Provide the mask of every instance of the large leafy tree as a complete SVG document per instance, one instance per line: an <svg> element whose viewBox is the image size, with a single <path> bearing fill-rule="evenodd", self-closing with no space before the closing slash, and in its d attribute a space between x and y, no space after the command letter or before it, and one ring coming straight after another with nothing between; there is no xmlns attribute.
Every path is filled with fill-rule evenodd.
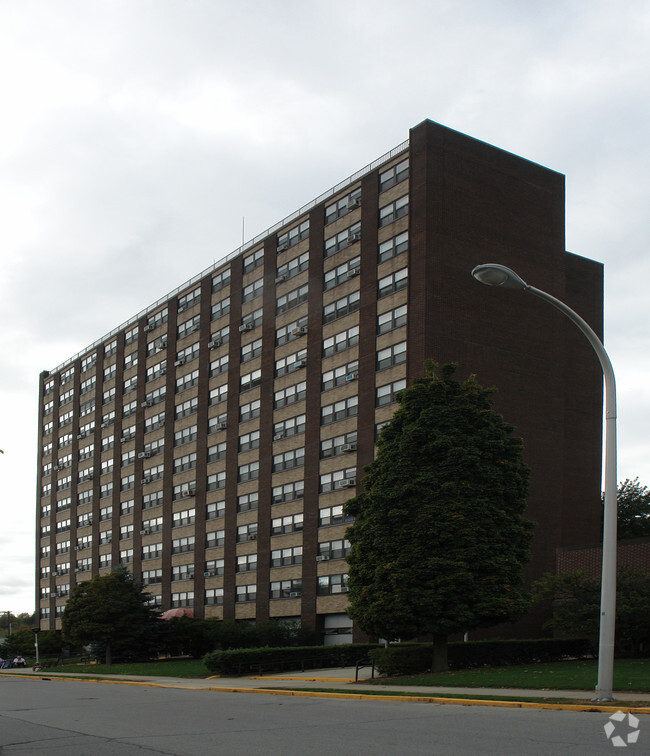
<svg viewBox="0 0 650 756"><path fill-rule="evenodd" d="M143 590L142 584L138 583L126 570L119 569L107 575L98 575L90 580L77 584L72 591L62 617L62 630L64 639L76 645L99 644L105 648L106 664L111 664L113 650L145 648L147 633L154 615L147 603L149 596Z"/></svg>
<svg viewBox="0 0 650 756"><path fill-rule="evenodd" d="M640 483L638 477L633 480L627 479L619 484L617 495L618 517L618 539L646 536L650 535L650 489Z"/></svg>
<svg viewBox="0 0 650 756"><path fill-rule="evenodd" d="M529 609L529 598L522 585L522 567L528 560L532 525L523 518L528 487L528 470L522 459L522 440L512 436L512 429L492 407L492 390L481 387L473 376L461 383L454 377L456 366L427 363L425 376L398 394L399 408L379 436L376 459L365 468L364 492L347 502L346 512L356 518L346 534L351 544L349 562L350 615L367 634L390 639L434 635L434 670L447 667L447 635L517 619Z"/></svg>

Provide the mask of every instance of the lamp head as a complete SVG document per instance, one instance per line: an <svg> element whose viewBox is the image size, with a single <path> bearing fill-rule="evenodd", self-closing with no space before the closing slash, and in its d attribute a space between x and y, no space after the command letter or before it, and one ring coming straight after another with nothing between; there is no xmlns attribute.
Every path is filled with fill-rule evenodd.
<svg viewBox="0 0 650 756"><path fill-rule="evenodd" d="M472 271L472 276L478 281L486 285L494 286L523 291L528 289L529 287L514 271L500 264L482 264L475 267Z"/></svg>

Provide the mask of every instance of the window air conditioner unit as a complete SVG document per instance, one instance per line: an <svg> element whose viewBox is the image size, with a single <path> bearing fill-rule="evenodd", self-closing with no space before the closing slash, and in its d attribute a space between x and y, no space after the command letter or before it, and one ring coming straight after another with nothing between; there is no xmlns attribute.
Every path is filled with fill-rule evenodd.
<svg viewBox="0 0 650 756"><path fill-rule="evenodd" d="M120 442L124 443L129 441L130 439L130 437L128 436L123 436L120 438Z"/></svg>
<svg viewBox="0 0 650 756"><path fill-rule="evenodd" d="M152 332L155 328L154 324L150 323L149 323L144 326L144 332Z"/></svg>
<svg viewBox="0 0 650 756"><path fill-rule="evenodd" d="M247 536L247 540L250 541L256 541L257 539L257 534L250 534Z"/></svg>
<svg viewBox="0 0 650 756"><path fill-rule="evenodd" d="M295 592L290 592L289 595L290 598L295 598L300 597L302 596L302 592L297 591Z"/></svg>
<svg viewBox="0 0 650 756"><path fill-rule="evenodd" d="M86 433L82 431L77 434L77 439L80 440L86 437Z"/></svg>
<svg viewBox="0 0 650 756"><path fill-rule="evenodd" d="M204 573L204 577L212 577L216 575L216 572L214 571L205 571Z"/></svg>
<svg viewBox="0 0 650 756"><path fill-rule="evenodd" d="M146 459L151 457L152 455L151 451L144 451L139 453L138 454L138 459Z"/></svg>
<svg viewBox="0 0 650 756"><path fill-rule="evenodd" d="M227 429L227 422L225 421L220 421L222 422L218 422L216 426L218 430L223 430Z"/></svg>
<svg viewBox="0 0 650 756"><path fill-rule="evenodd" d="M306 366L307 362L307 360L303 358L298 360L293 364L293 368L296 369L301 368Z"/></svg>
<svg viewBox="0 0 650 756"><path fill-rule="evenodd" d="M349 210L357 208L361 206L361 196L355 196L353 197L349 197L347 203L347 209Z"/></svg>
<svg viewBox="0 0 650 756"><path fill-rule="evenodd" d="M84 549L84 546L80 545L75 546L75 548L76 551L80 551Z"/></svg>
<svg viewBox="0 0 650 756"><path fill-rule="evenodd" d="M279 253L287 250L291 247L290 246L288 242L283 242L277 245L277 253Z"/></svg>
<svg viewBox="0 0 650 756"><path fill-rule="evenodd" d="M239 327L239 332L242 333L248 331L253 330L254 326L255 325L251 322L246 322L248 323L242 323Z"/></svg>
<svg viewBox="0 0 650 756"><path fill-rule="evenodd" d="M180 358L174 362L174 366L177 367L181 366L185 364L186 360L184 357L182 357Z"/></svg>
<svg viewBox="0 0 650 756"><path fill-rule="evenodd" d="M140 535L149 535L151 532L149 528L145 528L140 531Z"/></svg>
<svg viewBox="0 0 650 756"><path fill-rule="evenodd" d="M330 556L326 555L319 555L315 557L316 562L330 561Z"/></svg>
<svg viewBox="0 0 650 756"><path fill-rule="evenodd" d="M358 379L359 375L357 371L353 371L355 372L348 373L345 378L346 382L350 382L354 381Z"/></svg>
<svg viewBox="0 0 650 756"><path fill-rule="evenodd" d="M284 282L287 280L287 274L281 274L276 277L275 282L277 284Z"/></svg>
<svg viewBox="0 0 650 756"><path fill-rule="evenodd" d="M340 591L340 593L345 593L349 592L349 590L348 586L341 586Z"/></svg>
<svg viewBox="0 0 650 756"><path fill-rule="evenodd" d="M142 408L148 408L152 406L153 406L153 401L149 400L147 400L141 403L141 405Z"/></svg>
<svg viewBox="0 0 650 756"><path fill-rule="evenodd" d="M350 233L348 236L348 243L351 244L361 240L361 233L359 232L353 232L355 233Z"/></svg>
<svg viewBox="0 0 650 756"><path fill-rule="evenodd" d="M157 374L158 376L162 376L166 374L166 367L161 367L163 368L160 368Z"/></svg>
<svg viewBox="0 0 650 756"><path fill-rule="evenodd" d="M340 481L338 481L338 488L341 489L355 487L356 485L356 478L351 478L349 479L344 479Z"/></svg>
<svg viewBox="0 0 650 756"><path fill-rule="evenodd" d="M279 432L274 434L273 439L275 441L283 439L285 436L284 432Z"/></svg>
<svg viewBox="0 0 650 756"><path fill-rule="evenodd" d="M152 482L152 478L150 476L146 476L142 478L141 483L143 484L147 484L151 482Z"/></svg>
<svg viewBox="0 0 650 756"><path fill-rule="evenodd" d="M111 422L109 421L103 421L101 425L102 428L108 428L111 424Z"/></svg>
<svg viewBox="0 0 650 756"><path fill-rule="evenodd" d="M349 453L357 450L357 443L355 442L350 442L352 443L347 443L342 445L341 449L342 453Z"/></svg>
<svg viewBox="0 0 650 756"><path fill-rule="evenodd" d="M217 348L222 345L222 339L218 338L216 338L211 341L210 340L209 347L210 349L214 349Z"/></svg>
<svg viewBox="0 0 650 756"><path fill-rule="evenodd" d="M350 278L357 276L360 272L360 268L358 267L353 267L347 270L347 277Z"/></svg>
<svg viewBox="0 0 650 756"><path fill-rule="evenodd" d="M308 330L307 326L302 326L295 329L291 332L292 337L296 337L307 334Z"/></svg>
<svg viewBox="0 0 650 756"><path fill-rule="evenodd" d="M196 490L193 488L188 488L185 493L188 497L192 497L196 495Z"/></svg>

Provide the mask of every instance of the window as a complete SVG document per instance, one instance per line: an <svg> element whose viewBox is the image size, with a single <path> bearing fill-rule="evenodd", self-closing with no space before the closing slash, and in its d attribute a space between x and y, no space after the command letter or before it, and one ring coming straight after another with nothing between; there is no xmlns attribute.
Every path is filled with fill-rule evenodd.
<svg viewBox="0 0 650 756"><path fill-rule="evenodd" d="M331 257L338 252L359 241L361 237L361 224L359 222L325 240L325 245L324 254L325 258Z"/></svg>
<svg viewBox="0 0 650 756"><path fill-rule="evenodd" d="M145 560L161 557L162 553L162 543L147 544L142 546L142 559Z"/></svg>
<svg viewBox="0 0 650 756"><path fill-rule="evenodd" d="M377 331L379 335L393 330L406 324L407 320L407 304L401 306L382 314L378 315L377 322Z"/></svg>
<svg viewBox="0 0 650 756"><path fill-rule="evenodd" d="M242 555L237 557L236 572L242 572L255 571L257 568L257 554L251 554L247 555Z"/></svg>
<svg viewBox="0 0 650 756"><path fill-rule="evenodd" d="M81 360L81 372L85 372L91 368L96 364L97 358L96 352L92 354L88 355Z"/></svg>
<svg viewBox="0 0 650 756"><path fill-rule="evenodd" d="M225 501L219 501L217 502L212 502L207 504L206 509L206 519L216 519L225 516Z"/></svg>
<svg viewBox="0 0 650 756"><path fill-rule="evenodd" d="M278 267L277 274L276 283L280 283L291 278L308 269L309 263L309 252L306 252L301 255Z"/></svg>
<svg viewBox="0 0 650 756"><path fill-rule="evenodd" d="M95 408L95 399L85 402L80 405L80 417L83 417L93 412Z"/></svg>
<svg viewBox="0 0 650 756"><path fill-rule="evenodd" d="M127 476L122 477L120 483L120 491L132 490L135 486L135 476L136 475L132 474Z"/></svg>
<svg viewBox="0 0 650 756"><path fill-rule="evenodd" d="M331 270L324 273L324 284L323 286L325 291L329 290L346 281L358 275L360 271L360 257L356 257L351 260L342 264Z"/></svg>
<svg viewBox="0 0 650 756"><path fill-rule="evenodd" d="M219 490L225 488L226 482L226 471L222 471L217 473L213 474L207 476L207 490L210 491Z"/></svg>
<svg viewBox="0 0 650 756"><path fill-rule="evenodd" d="M178 500L190 497L195 495L196 485L196 481L190 481L181 484L173 486L172 493L172 500Z"/></svg>
<svg viewBox="0 0 650 756"><path fill-rule="evenodd" d="M108 544L112 542L112 529L108 529L106 530L100 531L99 538L99 544L102 545Z"/></svg>
<svg viewBox="0 0 650 756"><path fill-rule="evenodd" d="M210 589L205 589L205 605L219 605L223 604L224 598L224 588L214 588Z"/></svg>
<svg viewBox="0 0 650 756"><path fill-rule="evenodd" d="M199 371L198 369L176 379L176 393L180 393L192 387L197 385L199 380Z"/></svg>
<svg viewBox="0 0 650 756"><path fill-rule="evenodd" d="M272 471L275 473L305 465L304 464L304 447L292 449L273 456L273 464Z"/></svg>
<svg viewBox="0 0 650 756"><path fill-rule="evenodd" d="M208 463L209 463L225 459L227 450L227 446L226 442L222 442L209 447L208 446L207 455L207 459Z"/></svg>
<svg viewBox="0 0 650 756"><path fill-rule="evenodd" d="M198 406L198 397L194 397L184 402L183 402L175 407L175 420L181 419L197 412Z"/></svg>
<svg viewBox="0 0 650 756"><path fill-rule="evenodd" d="M131 499L120 502L120 516L128 515L133 513L134 509L134 499Z"/></svg>
<svg viewBox="0 0 650 756"><path fill-rule="evenodd" d="M101 439L101 450L106 451L114 448L114 435L110 435L105 437Z"/></svg>
<svg viewBox="0 0 650 756"><path fill-rule="evenodd" d="M229 326L226 326L216 331L211 335L210 348L213 349L217 348L229 342L229 336L230 330Z"/></svg>
<svg viewBox="0 0 650 756"><path fill-rule="evenodd" d="M212 292L218 291L222 289L229 284L231 275L230 268L228 268L214 275L212 279Z"/></svg>
<svg viewBox="0 0 650 756"><path fill-rule="evenodd" d="M64 554L70 552L71 544L70 539L65 541L56 542L55 551L56 554Z"/></svg>
<svg viewBox="0 0 650 756"><path fill-rule="evenodd" d="M227 384L223 384L214 388L210 390L209 399L209 403L211 406L223 402L227 400L228 392L228 388Z"/></svg>
<svg viewBox="0 0 650 756"><path fill-rule="evenodd" d="M83 559L76 560L75 569L77 572L90 571L92 568L92 558L81 558ZM128 550L131 552L131 561L132 559L132 550ZM120 552L120 556L123 554Z"/></svg>
<svg viewBox="0 0 650 756"><path fill-rule="evenodd" d="M192 291L178 298L178 302L177 311L180 312L189 309L194 306L200 302L201 294L201 289L197 288Z"/></svg>
<svg viewBox="0 0 650 756"><path fill-rule="evenodd" d="M376 388L376 407L379 407L387 405L396 401L396 394L400 391L406 388L406 380L402 379Z"/></svg>
<svg viewBox="0 0 650 756"><path fill-rule="evenodd" d="M241 362L243 363L261 355L262 351L262 339L260 338L241 347Z"/></svg>
<svg viewBox="0 0 650 756"><path fill-rule="evenodd" d="M162 505L163 501L163 491L161 490L147 493L143 495L143 509L147 509Z"/></svg>
<svg viewBox="0 0 650 756"><path fill-rule="evenodd" d="M66 575L70 573L71 566L71 562L63 562L56 565L55 574L59 576ZM51 570L48 566L47 571L48 576Z"/></svg>
<svg viewBox="0 0 650 756"><path fill-rule="evenodd" d="M277 297L276 304L276 314L281 314L307 301L308 297L308 285L305 284L281 296Z"/></svg>
<svg viewBox="0 0 650 756"><path fill-rule="evenodd" d="M302 349L294 353L290 354L275 361L275 377L280 377L282 376L300 369L306 366L307 351L306 349Z"/></svg>
<svg viewBox="0 0 650 756"><path fill-rule="evenodd" d="M320 458L327 458L355 451L357 442L357 432L355 431L349 433L324 440L320 442Z"/></svg>
<svg viewBox="0 0 650 756"><path fill-rule="evenodd" d="M258 297L262 295L263 289L263 278L260 278L249 284L245 286L242 291L242 303L251 301Z"/></svg>
<svg viewBox="0 0 650 756"><path fill-rule="evenodd" d="M271 552L271 567L279 567L302 564L302 558L303 550L302 546L297 546L289 548L273 550Z"/></svg>
<svg viewBox="0 0 650 756"><path fill-rule="evenodd" d="M135 351L130 353L124 357L124 370L126 371L134 367L138 364L138 355L137 351Z"/></svg>
<svg viewBox="0 0 650 756"><path fill-rule="evenodd" d="M224 574L224 559L217 559L213 560L205 561L205 573L204 577L211 577L220 576Z"/></svg>
<svg viewBox="0 0 650 756"><path fill-rule="evenodd" d="M145 585L149 585L163 582L162 581L162 569L156 569L154 570L147 570L142 572L142 580Z"/></svg>
<svg viewBox="0 0 650 756"><path fill-rule="evenodd" d="M147 484L162 478L164 474L164 464L160 464L144 469L143 472L142 484Z"/></svg>
<svg viewBox="0 0 650 756"><path fill-rule="evenodd" d="M305 414L301 414L287 419L283 421L274 424L273 433L274 440L278 440L300 434L305 432L306 418Z"/></svg>
<svg viewBox="0 0 650 756"><path fill-rule="evenodd" d="M164 426L165 420L165 412L163 412L158 414L145 418L144 427L145 434L153 431L159 428Z"/></svg>
<svg viewBox="0 0 650 756"><path fill-rule="evenodd" d="M147 458L163 452L164 448L165 438L159 438L146 444L145 444L143 449L142 458Z"/></svg>
<svg viewBox="0 0 650 756"><path fill-rule="evenodd" d="M338 490L345 489L354 489L356 486L356 467L351 467L345 469L323 474L320 475L319 488L319 493L327 493ZM323 522L322 524L337 524L332 522Z"/></svg>
<svg viewBox="0 0 650 756"><path fill-rule="evenodd" d="M196 440L197 436L197 425L193 425L175 432L174 435L174 447L181 446Z"/></svg>
<svg viewBox="0 0 650 756"><path fill-rule="evenodd" d="M73 434L68 433L61 436L58 440L58 448L62 448L71 444L73 439Z"/></svg>
<svg viewBox="0 0 650 756"><path fill-rule="evenodd" d="M197 463L197 455L194 451L191 454L185 455L174 460L174 467L173 469L175 474L185 471L190 470L195 468Z"/></svg>
<svg viewBox="0 0 650 756"><path fill-rule="evenodd" d="M225 316L230 312L230 297L227 297L213 304L211 310L211 320L213 321Z"/></svg>
<svg viewBox="0 0 650 756"><path fill-rule="evenodd" d="M243 452L258 448L260 443L260 433L259 429L243 435L239 437L239 452Z"/></svg>
<svg viewBox="0 0 650 756"><path fill-rule="evenodd" d="M303 527L303 513L298 513L296 514L272 519L272 525L271 534L273 536L302 531Z"/></svg>
<svg viewBox="0 0 650 756"><path fill-rule="evenodd" d="M347 584L348 578L347 573L338 575L322 576L318 577L318 582L317 595L321 596L326 595L330 595L347 592L348 588Z"/></svg>
<svg viewBox="0 0 650 756"><path fill-rule="evenodd" d="M238 482L244 482L257 479L259 476L259 461L256 461L238 466Z"/></svg>
<svg viewBox="0 0 650 756"><path fill-rule="evenodd" d="M273 487L272 492L272 503L273 505L287 502L302 499L304 495L304 481L300 480Z"/></svg>
<svg viewBox="0 0 650 756"><path fill-rule="evenodd" d="M166 371L166 360L163 360L147 368L145 381L149 382L156 379L161 376L165 375Z"/></svg>
<svg viewBox="0 0 650 756"><path fill-rule="evenodd" d="M128 524L120 527L120 532L119 536L120 540L130 539L133 537L134 529L134 524Z"/></svg>
<svg viewBox="0 0 650 756"><path fill-rule="evenodd" d="M172 527L178 527L187 525L194 524L195 520L195 509L191 508L178 512L173 513L172 518Z"/></svg>
<svg viewBox="0 0 650 756"><path fill-rule="evenodd" d="M195 342L177 352L176 355L175 367L179 367L181 365L194 360L199 357L200 346L199 342Z"/></svg>
<svg viewBox="0 0 650 756"><path fill-rule="evenodd" d="M131 344L137 340L139 330L138 326L136 326L125 333L125 345Z"/></svg>
<svg viewBox="0 0 650 756"><path fill-rule="evenodd" d="M287 343L293 339L303 336L307 333L307 327L308 317L305 315L277 329L276 330L276 346L277 346Z"/></svg>
<svg viewBox="0 0 650 756"><path fill-rule="evenodd" d="M261 325L263 320L263 309L261 308L249 313L242 317L242 324L240 328L242 332L253 330Z"/></svg>
<svg viewBox="0 0 650 756"><path fill-rule="evenodd" d="M154 355L166 349L167 345L167 335L164 335L157 338L152 341L147 343L147 357Z"/></svg>
<svg viewBox="0 0 650 756"><path fill-rule="evenodd" d="M405 231L379 244L378 253L378 260L380 264L408 250L408 231Z"/></svg>
<svg viewBox="0 0 650 756"><path fill-rule="evenodd" d="M408 284L408 268L403 268L383 278L378 281L378 298L382 298L400 290L405 288Z"/></svg>
<svg viewBox="0 0 650 756"><path fill-rule="evenodd" d="M172 581L189 580L194 578L194 564L184 564L182 565L178 565L172 566Z"/></svg>
<svg viewBox="0 0 650 756"><path fill-rule="evenodd" d="M327 305L323 309L323 323L328 323L351 313L359 310L360 304L360 291L355 291L348 295Z"/></svg>
<svg viewBox="0 0 650 756"><path fill-rule="evenodd" d="M192 318L185 321L177 326L177 339L180 340L195 332L199 331L200 327L200 315L197 314Z"/></svg>
<svg viewBox="0 0 650 756"><path fill-rule="evenodd" d="M376 370L382 370L406 362L406 342L404 341L381 350L377 352Z"/></svg>
<svg viewBox="0 0 650 756"><path fill-rule="evenodd" d="M240 410L239 417L240 422L245 422L252 419L256 418L260 416L260 400L254 400L254 401L240 406Z"/></svg>
<svg viewBox="0 0 650 756"><path fill-rule="evenodd" d="M379 191L382 192L388 189L409 177L409 159L406 158L380 174L379 179Z"/></svg>
<svg viewBox="0 0 650 756"><path fill-rule="evenodd" d="M238 603L256 600L256 585L245 585L243 586L236 586L236 594L235 601Z"/></svg>
<svg viewBox="0 0 650 756"><path fill-rule="evenodd" d="M206 548L219 547L223 547L225 542L225 530L216 530L218 531L206 532Z"/></svg>
<svg viewBox="0 0 650 756"><path fill-rule="evenodd" d="M95 375L81 382L80 387L80 394L84 394L92 391L96 384L96 376Z"/></svg>
<svg viewBox="0 0 650 756"><path fill-rule="evenodd" d="M258 492L252 492L238 496L237 505L237 513L256 510L258 508L259 498Z"/></svg>
<svg viewBox="0 0 650 756"><path fill-rule="evenodd" d="M92 535L88 535L78 538L77 537L76 546L76 550L80 551L92 547Z"/></svg>
<svg viewBox="0 0 650 756"><path fill-rule="evenodd" d="M291 598L299 598L302 594L302 579L290 579L292 580L276 581L270 582L270 599Z"/></svg>
<svg viewBox="0 0 650 756"><path fill-rule="evenodd" d="M348 417L356 416L358 412L358 397L354 396L339 401L332 404L326 405L321 408L321 425L329 424Z"/></svg>
<svg viewBox="0 0 650 756"><path fill-rule="evenodd" d="M265 249L261 248L243 258L243 272L247 273L262 265L264 261L264 250Z"/></svg>
<svg viewBox="0 0 650 756"><path fill-rule="evenodd" d="M210 377L214 377L219 375L225 372L227 372L229 363L229 355L227 354L210 363Z"/></svg>
<svg viewBox="0 0 650 756"><path fill-rule="evenodd" d="M46 415L52 412L54 406L54 402L55 401L51 400L44 404L43 410L43 414Z"/></svg>
<svg viewBox="0 0 650 756"><path fill-rule="evenodd" d="M64 511L71 508L71 497L68 497L61 499L56 502L56 512Z"/></svg>
<svg viewBox="0 0 650 756"><path fill-rule="evenodd" d="M166 307L149 317L145 330L150 331L154 330L168 321L168 308Z"/></svg>
<svg viewBox="0 0 650 756"><path fill-rule="evenodd" d="M113 509L112 505L109 505L100 509L100 521L107 521L112 519L112 515Z"/></svg>
<svg viewBox="0 0 650 756"><path fill-rule="evenodd" d="M194 600L194 592L192 591L184 592L172 593L171 598L171 608L182 607L189 607L193 606Z"/></svg>
<svg viewBox="0 0 650 756"><path fill-rule="evenodd" d="M85 513L77 517L77 527L79 528L86 527L92 525L93 517L92 513Z"/></svg>
<svg viewBox="0 0 650 756"><path fill-rule="evenodd" d="M102 422L101 424L102 428L107 428L114 424L116 415L115 414L115 410L107 413L102 416Z"/></svg>
<svg viewBox="0 0 650 756"><path fill-rule="evenodd" d="M292 246L309 237L309 218L289 230L278 236L277 241L277 252L279 253L288 249Z"/></svg>
<svg viewBox="0 0 650 756"><path fill-rule="evenodd" d="M117 352L117 341L115 338L114 340L104 345L104 359L108 358Z"/></svg>
<svg viewBox="0 0 650 756"><path fill-rule="evenodd" d="M131 402L123 405L122 414L123 418L131 416L135 414L137 410L137 404L138 406L137 399Z"/></svg>
<svg viewBox="0 0 650 756"><path fill-rule="evenodd" d="M329 356L357 345L359 341L359 326L354 326L323 340L323 357Z"/></svg>
<svg viewBox="0 0 650 756"><path fill-rule="evenodd" d="M325 207L325 223L326 225L360 207L361 201L361 191L358 189L353 192L331 204Z"/></svg>
<svg viewBox="0 0 650 756"><path fill-rule="evenodd" d="M79 492L77 496L77 505L81 506L92 503L93 499L93 492L91 488L90 490Z"/></svg>
<svg viewBox="0 0 650 756"><path fill-rule="evenodd" d="M104 568L111 567L112 563L112 553L99 554L99 569Z"/></svg>
<svg viewBox="0 0 650 756"><path fill-rule="evenodd" d="M163 527L163 517L155 517L143 521L141 535L150 535L150 534L162 531Z"/></svg>
<svg viewBox="0 0 650 756"><path fill-rule="evenodd" d="M113 482L109 480L109 482L102 484L100 488L100 498L107 498L112 496L113 488Z"/></svg>
<svg viewBox="0 0 650 756"><path fill-rule="evenodd" d="M108 382L116 375L117 366L114 362L112 365L107 366L104 370L103 374L103 378L104 382Z"/></svg>
<svg viewBox="0 0 650 756"><path fill-rule="evenodd" d="M44 424L43 427L43 435L48 435L52 433L53 427L53 421Z"/></svg>
<svg viewBox="0 0 650 756"><path fill-rule="evenodd" d="M261 384L261 371L262 370L258 369L251 372L241 376L240 381L240 391L244 392L253 388Z"/></svg>
<svg viewBox="0 0 650 756"><path fill-rule="evenodd" d="M325 372L322 377L321 387L323 391L358 380L358 361L355 360L342 366Z"/></svg>
<svg viewBox="0 0 650 756"><path fill-rule="evenodd" d="M74 376L74 365L60 375L60 385L62 386L72 380Z"/></svg>
<svg viewBox="0 0 650 756"><path fill-rule="evenodd" d="M306 395L306 382L303 381L299 383L285 388L275 392L274 397L274 408L276 409L296 403L303 400Z"/></svg>

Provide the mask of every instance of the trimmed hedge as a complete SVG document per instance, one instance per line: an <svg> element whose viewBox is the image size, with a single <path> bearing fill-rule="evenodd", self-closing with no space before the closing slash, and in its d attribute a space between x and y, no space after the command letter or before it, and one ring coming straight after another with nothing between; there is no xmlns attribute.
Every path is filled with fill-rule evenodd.
<svg viewBox="0 0 650 756"><path fill-rule="evenodd" d="M208 653L203 660L210 673L226 675L238 675L253 672L263 672L285 670L301 670L319 668L354 666L360 661L368 660L369 652L378 649L378 644L346 644L331 646L310 646L298 647L237 649Z"/></svg>
<svg viewBox="0 0 650 756"><path fill-rule="evenodd" d="M449 670L484 667L507 666L531 663L560 661L569 658L592 656L593 650L590 641L583 639L543 639L533 640L474 641L450 643L448 647ZM405 643L374 649L369 654L379 674L386 676L404 675L425 672L431 670L432 654L432 644L411 644Z"/></svg>

